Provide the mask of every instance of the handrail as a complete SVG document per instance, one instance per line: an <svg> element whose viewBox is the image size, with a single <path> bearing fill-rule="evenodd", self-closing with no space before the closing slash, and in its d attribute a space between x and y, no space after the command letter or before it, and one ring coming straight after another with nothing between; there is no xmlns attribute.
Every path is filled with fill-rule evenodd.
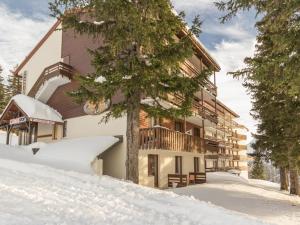
<svg viewBox="0 0 300 225"><path fill-rule="evenodd" d="M74 73L74 71L73 67L62 62L58 62L45 68L31 89L28 94L29 96L34 97L34 96L40 87L44 83L46 79L50 79L51 77L56 75L58 74L66 76L70 79L71 79Z"/></svg>
<svg viewBox="0 0 300 225"><path fill-rule="evenodd" d="M187 134L175 131L160 127L155 127L151 128L140 129L140 149L145 150L155 149L168 150L182 152L189 152L200 153L204 152L204 140L199 137L194 136Z"/></svg>

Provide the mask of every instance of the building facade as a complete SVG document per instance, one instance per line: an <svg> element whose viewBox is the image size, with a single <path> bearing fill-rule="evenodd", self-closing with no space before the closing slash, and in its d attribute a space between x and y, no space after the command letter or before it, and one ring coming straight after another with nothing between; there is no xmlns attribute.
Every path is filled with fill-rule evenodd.
<svg viewBox="0 0 300 225"><path fill-rule="evenodd" d="M193 113L191 117L174 120L162 118L151 118L144 112L140 111L140 139L139 170L140 184L152 187L165 188L172 186L184 186L191 183L205 183L206 171L224 171L235 168L247 173L245 146L242 142L246 141L245 128L234 121L239 116L217 99L216 74L212 78L200 84L202 90L194 95ZM63 31L58 20L51 29L26 58L15 71L15 75L22 77L22 90L23 94L53 109L61 115L61 122L35 118L26 114L20 105L12 100L10 104L0 118L0 126L8 131L8 144L9 142L9 134L14 131L19 137L19 144L29 144L33 142L47 142L58 141L64 138L73 138L93 136L126 136L126 117L112 120L105 124L100 122L106 112L99 115L89 115L89 104L81 105L77 104L66 94L79 86L74 78L77 73L84 74L92 72L91 59L87 49L93 49L104 43L100 38L95 41L84 35L77 35L71 30ZM118 178L125 179L126 173L125 161L127 156L126 147L126 138L123 138L123 142L99 156L103 161L103 173ZM195 48L195 54L182 65L182 71L185 75L190 76L206 68L213 68L216 73L220 70L219 65L197 39L193 37L192 41ZM169 95L165 104L173 106L180 105L180 96ZM118 92L112 99L113 103L122 101L122 94ZM142 100L151 104L151 99L146 98ZM25 118L22 122L19 118Z"/></svg>

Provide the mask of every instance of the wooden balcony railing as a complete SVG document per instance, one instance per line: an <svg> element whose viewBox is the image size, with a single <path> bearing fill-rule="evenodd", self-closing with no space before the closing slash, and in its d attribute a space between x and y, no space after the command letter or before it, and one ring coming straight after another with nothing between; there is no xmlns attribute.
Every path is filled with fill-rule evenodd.
<svg viewBox="0 0 300 225"><path fill-rule="evenodd" d="M68 79L72 79L73 75L74 75L74 71L73 67L64 63L60 62L57 63L45 68L35 83L31 89L28 94L29 96L34 97L35 95L38 91L41 86L48 80L56 76L60 75L70 78Z"/></svg>
<svg viewBox="0 0 300 225"><path fill-rule="evenodd" d="M203 153L204 151L204 140L199 137L193 136L179 132L178 132L164 128L158 127L150 128L140 129L140 149L145 150L156 149L176 151L182 152L186 152Z"/></svg>
<svg viewBox="0 0 300 225"><path fill-rule="evenodd" d="M210 80L206 79L200 84L206 89L206 90L215 96L217 96L217 89L216 85L211 82ZM188 75L191 76L193 74L199 74L201 71L201 69L196 67L192 61L190 60L186 60L185 64L189 69L189 70L193 73Z"/></svg>
<svg viewBox="0 0 300 225"><path fill-rule="evenodd" d="M238 155L233 155L233 160L240 160L240 156Z"/></svg>
<svg viewBox="0 0 300 225"><path fill-rule="evenodd" d="M218 122L218 118L217 113L210 109L204 105L202 105L198 102L194 101L192 107L192 111L199 114L200 115L205 119L207 119L217 124ZM178 95L170 95L169 99L168 100L172 103L180 107L183 101L182 97Z"/></svg>
<svg viewBox="0 0 300 225"><path fill-rule="evenodd" d="M247 146L245 145L243 145L233 144L233 149L240 150L247 150Z"/></svg>

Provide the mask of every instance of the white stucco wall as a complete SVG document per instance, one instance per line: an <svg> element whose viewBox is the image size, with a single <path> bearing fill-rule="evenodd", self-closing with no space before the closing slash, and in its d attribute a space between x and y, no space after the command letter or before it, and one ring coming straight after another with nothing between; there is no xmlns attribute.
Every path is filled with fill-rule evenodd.
<svg viewBox="0 0 300 225"><path fill-rule="evenodd" d="M148 155L151 154L158 155L159 188L168 188L168 174L175 174L175 156L182 156L182 173L185 175L189 175L190 172L194 172L194 157L200 157L200 172L204 173L205 171L204 155L200 154L184 152L180 152L164 150L141 150L139 153L139 182L141 185L153 187L154 185L154 176L148 176Z"/></svg>
<svg viewBox="0 0 300 225"><path fill-rule="evenodd" d="M86 116L79 117L66 120L67 122L67 130L66 132L67 138L76 138L92 136L123 136L123 142L101 155L101 157L103 160L103 174L111 176L122 179L126 179L126 169L125 165L126 159L126 117L111 120L107 123L99 123L103 117L103 115L99 115L95 116L88 115Z"/></svg>
<svg viewBox="0 0 300 225"><path fill-rule="evenodd" d="M19 75L23 75L26 70L27 77L26 75L26 85L25 94L27 94L30 90L42 72L45 68L61 61L61 57L62 53L61 51L62 41L62 30L57 30L52 33L44 43L31 58L21 70L20 69ZM59 25L58 29L62 27L60 26Z"/></svg>

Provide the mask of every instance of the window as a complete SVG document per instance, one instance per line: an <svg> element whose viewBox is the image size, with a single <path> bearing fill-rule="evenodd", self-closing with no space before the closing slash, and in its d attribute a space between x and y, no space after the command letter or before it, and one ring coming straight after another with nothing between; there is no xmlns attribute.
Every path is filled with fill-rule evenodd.
<svg viewBox="0 0 300 225"><path fill-rule="evenodd" d="M179 121L175 121L175 131L182 132L184 131L183 127L183 123Z"/></svg>
<svg viewBox="0 0 300 225"><path fill-rule="evenodd" d="M200 137L200 129L195 127L193 130L193 135L199 137Z"/></svg>
<svg viewBox="0 0 300 225"><path fill-rule="evenodd" d="M200 172L199 157L194 157L194 171L195 173L199 173Z"/></svg>
<svg viewBox="0 0 300 225"><path fill-rule="evenodd" d="M175 173L178 174L182 174L182 156L175 156Z"/></svg>

